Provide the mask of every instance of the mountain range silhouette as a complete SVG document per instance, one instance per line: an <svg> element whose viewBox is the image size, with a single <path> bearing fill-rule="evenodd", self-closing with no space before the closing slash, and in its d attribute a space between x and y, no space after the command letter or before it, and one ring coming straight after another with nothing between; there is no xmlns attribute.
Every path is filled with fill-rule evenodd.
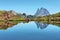
<svg viewBox="0 0 60 40"><path fill-rule="evenodd" d="M35 14L35 16L46 16L50 14L48 10L42 7L41 9L38 8Z"/></svg>

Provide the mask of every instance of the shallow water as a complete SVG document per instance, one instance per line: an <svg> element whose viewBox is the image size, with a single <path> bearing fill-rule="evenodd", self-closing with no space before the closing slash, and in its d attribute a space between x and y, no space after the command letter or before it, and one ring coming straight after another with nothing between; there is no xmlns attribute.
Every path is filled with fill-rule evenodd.
<svg viewBox="0 0 60 40"><path fill-rule="evenodd" d="M9 24L10 25L11 25L9 28L7 24L7 27L5 30L1 25L0 28L0 40L60 40L60 27L55 25L49 24L45 24L38 22L40 23L32 21L28 23L22 23L22 22L14 24L15 25ZM6 25L2 25L5 26L6 26ZM6 23L5 22L5 24L6 24ZM2 28L1 29L1 27L2 27Z"/></svg>

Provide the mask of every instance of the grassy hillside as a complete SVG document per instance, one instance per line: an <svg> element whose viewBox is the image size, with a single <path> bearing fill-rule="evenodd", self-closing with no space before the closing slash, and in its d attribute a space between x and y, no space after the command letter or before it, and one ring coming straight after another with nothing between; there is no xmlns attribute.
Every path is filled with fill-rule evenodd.
<svg viewBox="0 0 60 40"><path fill-rule="evenodd" d="M9 20L24 20L26 19L17 15L13 15L15 14L7 11L0 11L0 20L4 20L2 21Z"/></svg>

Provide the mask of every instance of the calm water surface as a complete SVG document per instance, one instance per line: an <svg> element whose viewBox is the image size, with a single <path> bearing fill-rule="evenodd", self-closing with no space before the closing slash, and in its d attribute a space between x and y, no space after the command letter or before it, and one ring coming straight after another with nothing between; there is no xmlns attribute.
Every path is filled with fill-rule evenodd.
<svg viewBox="0 0 60 40"><path fill-rule="evenodd" d="M27 23L19 23L8 28L4 30L2 28L0 31L0 40L60 40L60 27L59 27L55 25L49 24L50 25L46 24L45 24L38 22L40 23L36 22L32 22L34 21Z"/></svg>

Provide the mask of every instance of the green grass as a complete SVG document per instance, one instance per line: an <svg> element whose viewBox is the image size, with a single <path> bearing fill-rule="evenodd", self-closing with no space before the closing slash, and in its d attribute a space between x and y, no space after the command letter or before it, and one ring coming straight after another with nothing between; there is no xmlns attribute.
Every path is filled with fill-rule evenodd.
<svg viewBox="0 0 60 40"><path fill-rule="evenodd" d="M13 17L8 20L26 20L24 18L18 17Z"/></svg>

